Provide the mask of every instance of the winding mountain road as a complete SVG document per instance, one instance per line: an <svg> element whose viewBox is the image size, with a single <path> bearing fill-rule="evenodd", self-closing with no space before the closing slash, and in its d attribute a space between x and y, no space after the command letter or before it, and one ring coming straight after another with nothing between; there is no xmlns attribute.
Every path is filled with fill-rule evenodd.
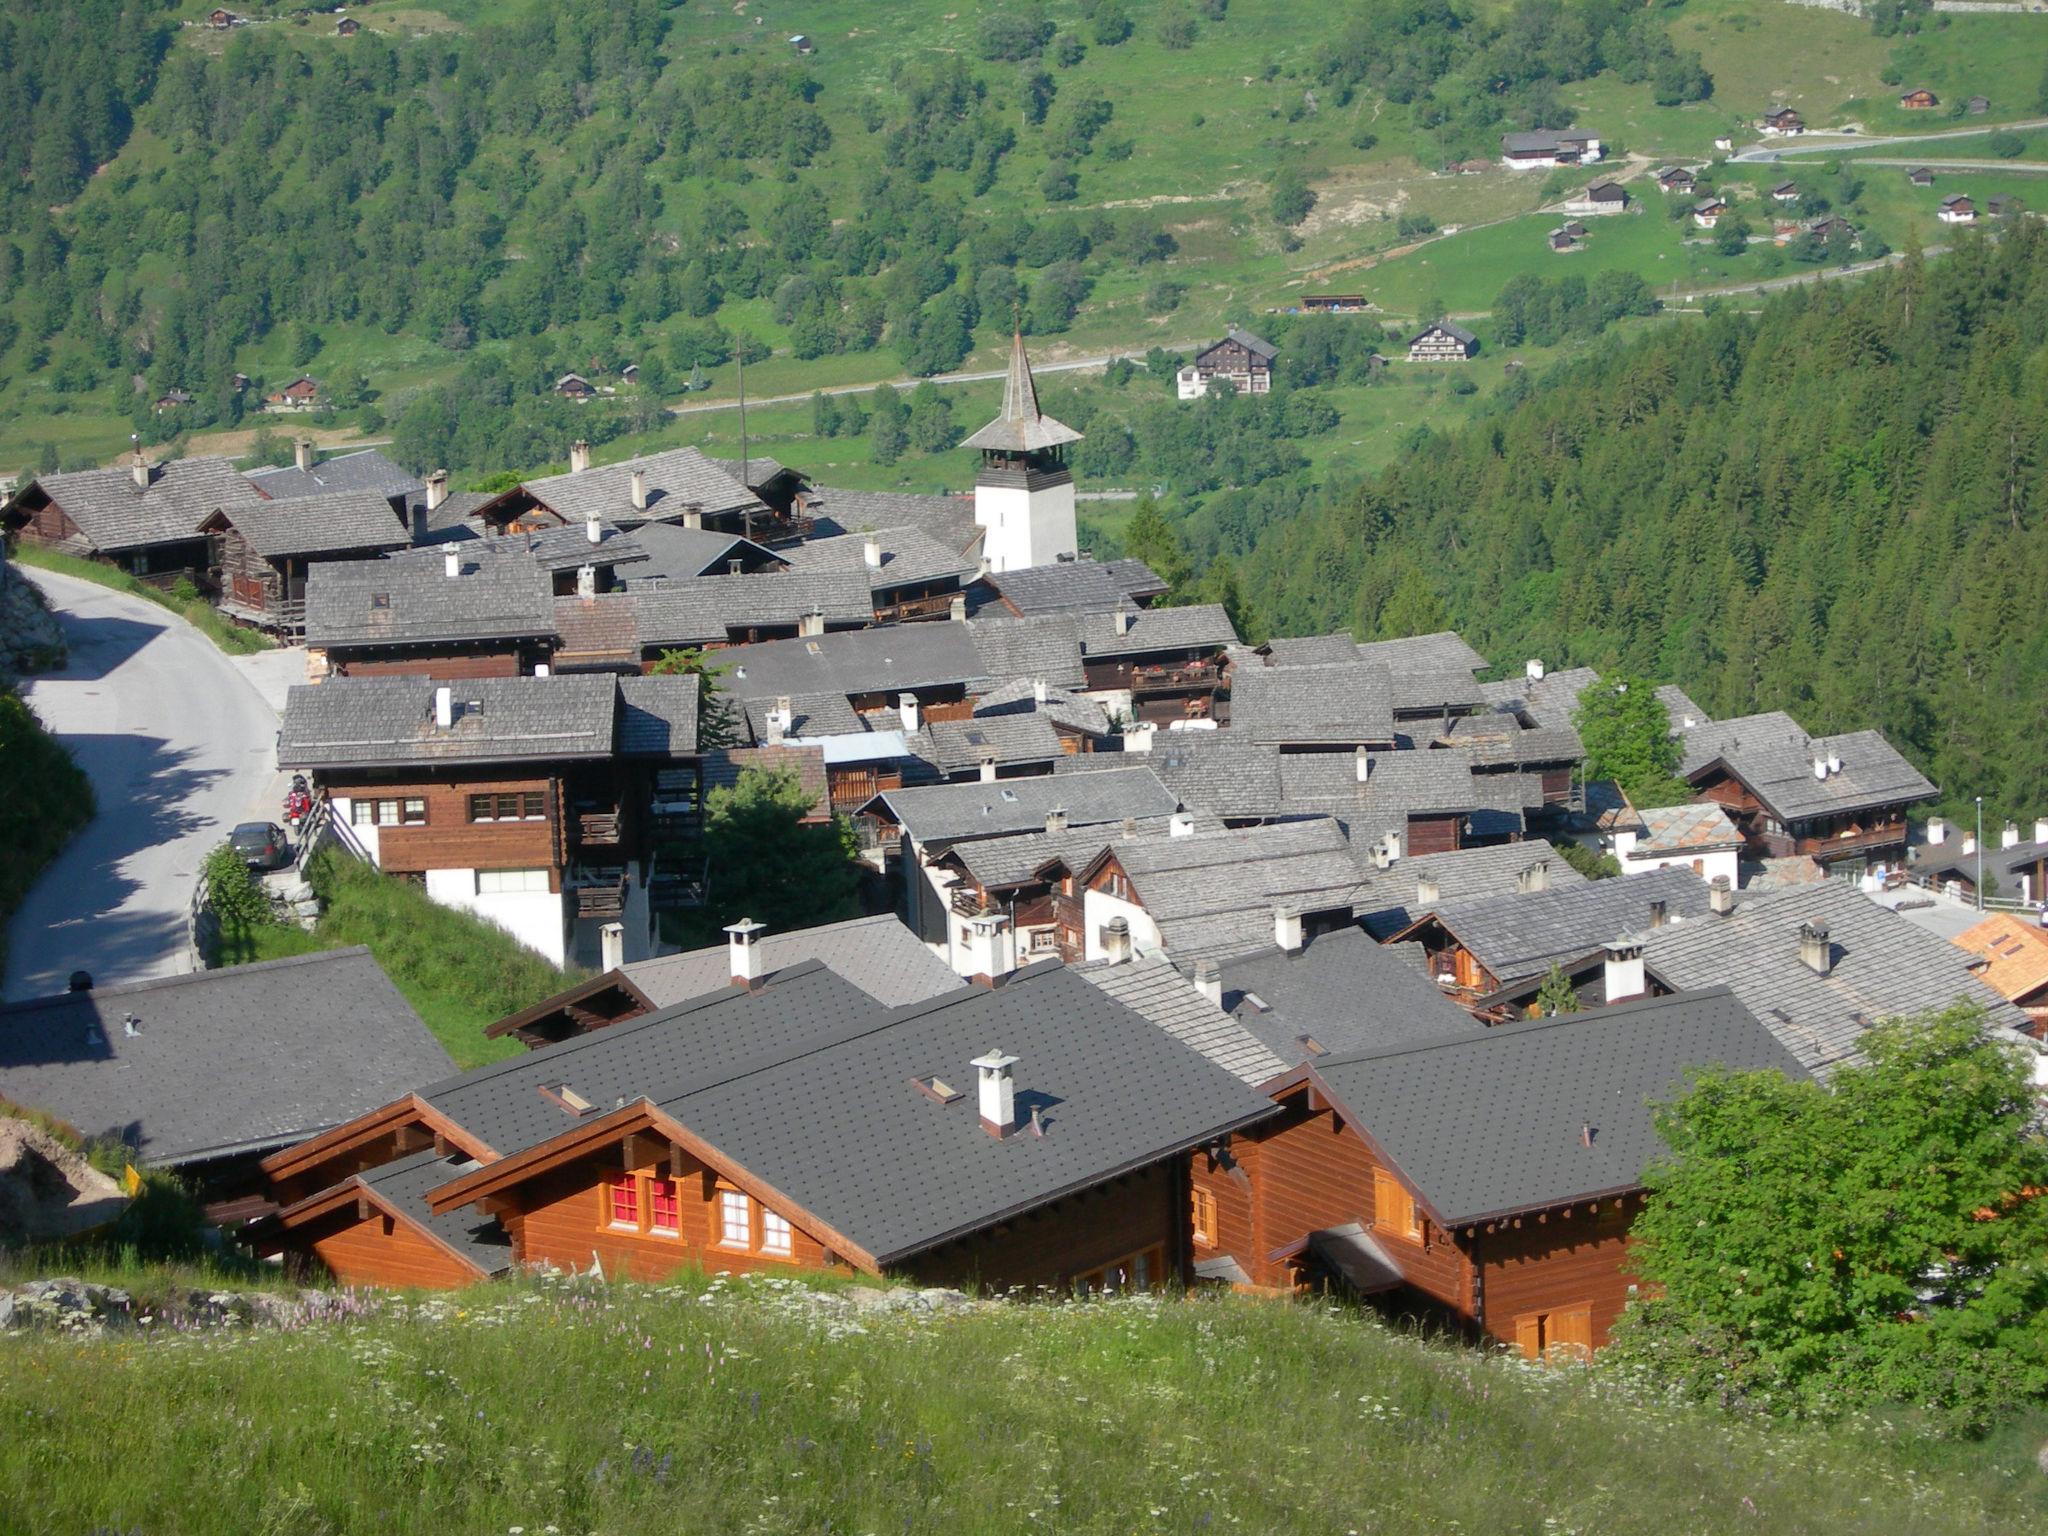
<svg viewBox="0 0 2048 1536"><path fill-rule="evenodd" d="M61 623L70 651L66 667L31 680L25 692L46 726L73 754L92 782L99 812L41 876L10 924L8 961L0 998L16 1001L63 990L73 969L88 970L98 983L138 980L188 970L187 916L201 861L238 821L277 816L275 753L277 714L241 669L184 620L142 599L54 573L25 569L20 573L41 588Z"/></svg>

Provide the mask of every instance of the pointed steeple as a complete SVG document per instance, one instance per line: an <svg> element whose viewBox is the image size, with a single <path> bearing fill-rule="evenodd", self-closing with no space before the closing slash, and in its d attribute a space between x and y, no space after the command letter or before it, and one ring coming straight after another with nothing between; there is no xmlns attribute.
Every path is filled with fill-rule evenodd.
<svg viewBox="0 0 2048 1536"><path fill-rule="evenodd" d="M1041 412L1020 329L1013 334L1013 347L1006 379L1001 415L966 440L966 446L1009 453L1022 453L1048 449L1079 440L1083 435Z"/></svg>

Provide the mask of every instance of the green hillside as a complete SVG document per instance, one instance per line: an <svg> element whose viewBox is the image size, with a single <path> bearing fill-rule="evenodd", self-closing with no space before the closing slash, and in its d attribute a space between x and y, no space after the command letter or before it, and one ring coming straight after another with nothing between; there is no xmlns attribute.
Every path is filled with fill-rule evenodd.
<svg viewBox="0 0 2048 1536"><path fill-rule="evenodd" d="M1354 1312L1240 1299L1013 1306L949 1314L862 1311L809 1300L788 1281L736 1286L713 1280L646 1289L535 1284L456 1296L370 1320L148 1340L15 1336L0 1341L0 1501L13 1531L346 1532L434 1533L766 1532L1383 1533L1880 1533L1909 1536L2024 1529L2048 1512L2025 1424L1981 1445L1923 1440L1906 1425L1768 1431L1634 1397L1602 1370L1542 1369L1409 1340Z"/></svg>

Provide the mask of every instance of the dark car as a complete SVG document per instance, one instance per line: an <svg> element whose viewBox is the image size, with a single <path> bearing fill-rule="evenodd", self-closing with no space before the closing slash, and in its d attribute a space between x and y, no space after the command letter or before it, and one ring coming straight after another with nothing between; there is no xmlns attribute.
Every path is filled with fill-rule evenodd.
<svg viewBox="0 0 2048 1536"><path fill-rule="evenodd" d="M294 852L286 832L275 824L264 822L242 823L234 828L229 839L230 844L251 868L262 870L278 869L293 862Z"/></svg>

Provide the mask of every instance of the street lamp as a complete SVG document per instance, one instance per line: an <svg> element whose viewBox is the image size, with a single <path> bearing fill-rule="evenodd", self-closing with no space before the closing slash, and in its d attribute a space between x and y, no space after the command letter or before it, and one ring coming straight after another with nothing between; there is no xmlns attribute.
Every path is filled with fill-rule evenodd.
<svg viewBox="0 0 2048 1536"><path fill-rule="evenodd" d="M1976 870L1975 889L1977 909L1981 912L1983 908L1983 837L1982 796L1975 797L1976 813Z"/></svg>

